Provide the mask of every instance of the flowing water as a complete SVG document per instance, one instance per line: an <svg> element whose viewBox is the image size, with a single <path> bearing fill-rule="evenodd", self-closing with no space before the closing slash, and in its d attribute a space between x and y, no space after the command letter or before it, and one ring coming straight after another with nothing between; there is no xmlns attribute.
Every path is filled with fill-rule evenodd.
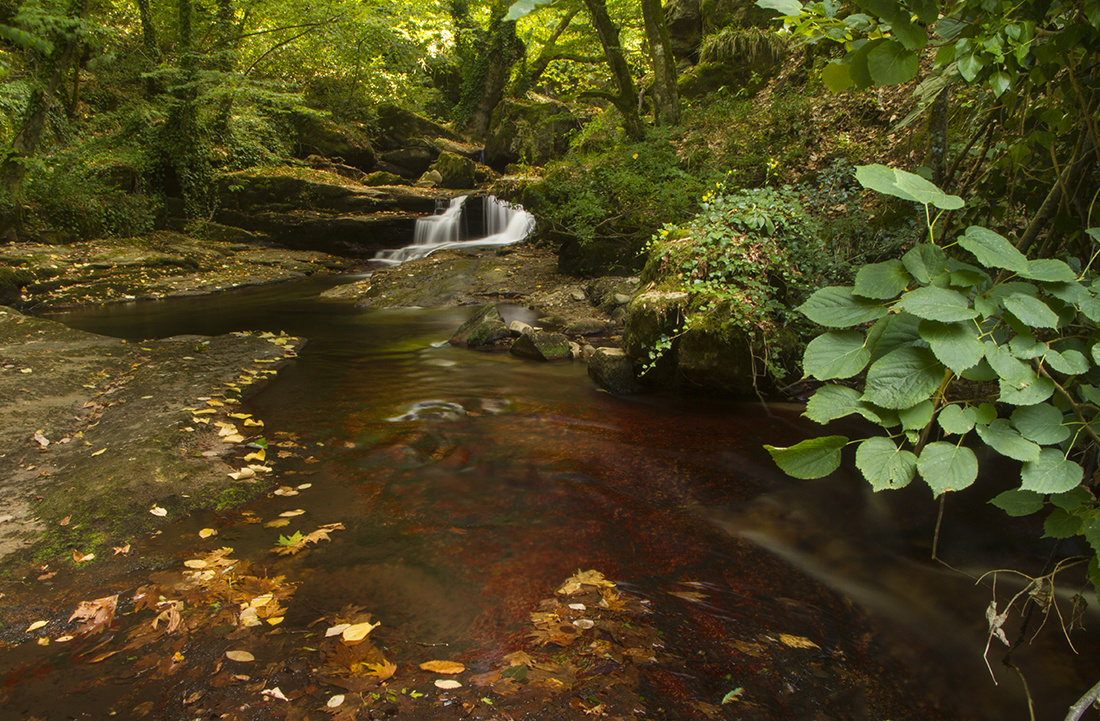
<svg viewBox="0 0 1100 721"><path fill-rule="evenodd" d="M371 636L397 671L384 685L363 693L363 718L589 718L620 705L616 717L663 719L995 719L1028 717L1016 681L990 654L1001 685L995 688L982 661L989 591L925 561L935 508L920 489L886 498L872 497L849 475L808 483L785 478L772 467L761 444L792 442L808 431L793 408L652 397L616 398L594 388L581 364L541 364L444 344L469 309L364 311L316 297L327 281L310 281L207 297L91 308L55 317L73 327L134 339L248 329L286 332L311 339L296 361L247 403L272 442L282 438L293 451L273 463L279 484L309 485L293 498L268 494L236 511L184 519L137 543L156 565L99 572L97 595L130 594L191 558L226 545L259 576L298 584L281 625L268 629L193 631L186 642L131 649L100 659L122 643L123 632L76 647L22 645L0 651L4 718L316 718L338 688L317 682L322 629L357 607L382 624ZM573 647L531 646L532 615L572 573L598 570L647 611L591 642L628 644L626 635L646 629L655 663L612 655L567 674ZM1095 637L1076 640L1081 655L1073 658L1051 623L1035 647L1019 653L1042 719L1060 719L1071 702L1094 682L1100 650ZM978 499L944 532L942 554L980 564L998 563L1006 532ZM538 691L509 692L513 682L478 686L468 674L487 674L520 649L559 669ZM295 557L271 554L278 536L338 522L345 527ZM441 691L416 664L434 658L460 661L468 668L460 690ZM248 648L258 660L229 674L221 655L232 648ZM293 508L305 511L282 529L259 524ZM120 615L119 624L147 624L153 613ZM200 542L196 531L216 527L219 536ZM260 697L277 686L291 701Z"/></svg>

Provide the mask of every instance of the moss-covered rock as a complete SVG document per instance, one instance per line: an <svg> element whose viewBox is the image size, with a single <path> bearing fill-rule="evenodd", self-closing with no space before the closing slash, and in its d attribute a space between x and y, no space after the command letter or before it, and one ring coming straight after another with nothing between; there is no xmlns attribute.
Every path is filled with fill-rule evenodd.
<svg viewBox="0 0 1100 721"><path fill-rule="evenodd" d="M654 290L641 293L634 298L629 305L625 322L623 339L624 349L629 357L635 360L642 358L657 344L660 337L674 335L681 327L687 314L689 299L688 292L667 292Z"/></svg>
<svg viewBox="0 0 1100 721"><path fill-rule="evenodd" d="M376 125L380 133L376 141L384 150L392 150L407 147L413 139L434 139L443 138L450 141L463 142L463 137L448 128L425 117L395 105L386 105L378 106Z"/></svg>
<svg viewBox="0 0 1100 721"><path fill-rule="evenodd" d="M364 171L372 170L377 160L375 153L365 133L359 127L339 124L329 119L313 113L299 113L292 118L298 133L296 147L296 157L305 158L311 155L319 155L330 159L339 158L346 164Z"/></svg>
<svg viewBox="0 0 1100 721"><path fill-rule="evenodd" d="M522 333L511 346L510 351L513 355L536 360L549 361L565 360L572 357L569 341L565 334L534 331Z"/></svg>
<svg viewBox="0 0 1100 721"><path fill-rule="evenodd" d="M381 186L391 186L410 185L409 181L397 174L386 171L376 171L365 176L361 182L365 185L374 187Z"/></svg>
<svg viewBox="0 0 1100 721"><path fill-rule="evenodd" d="M511 337L511 333L502 316L494 305L485 305L469 319L461 325L449 342L452 345L472 348L490 345L498 341Z"/></svg>
<svg viewBox="0 0 1100 721"><path fill-rule="evenodd" d="M525 101L512 100L501 103L494 113L490 134L485 143L485 163L498 170L505 168L508 164L524 162L533 165L542 165L552 159L563 156L569 149L569 138L581 125L566 105L539 96L529 95Z"/></svg>
<svg viewBox="0 0 1100 721"><path fill-rule="evenodd" d="M441 176L438 186L449 189L472 189L475 185L475 172L476 164L473 160L449 151L443 151L431 167Z"/></svg>
<svg viewBox="0 0 1100 721"><path fill-rule="evenodd" d="M752 341L744 331L733 327L721 328L689 327L680 336L675 348L675 363L679 384L688 388L696 388L721 391L739 395L745 395L752 392L754 384Z"/></svg>
<svg viewBox="0 0 1100 721"><path fill-rule="evenodd" d="M623 350L616 348L598 348L589 356L587 370L589 375L599 386L612 393L619 394L636 393L641 388L635 377L632 363Z"/></svg>

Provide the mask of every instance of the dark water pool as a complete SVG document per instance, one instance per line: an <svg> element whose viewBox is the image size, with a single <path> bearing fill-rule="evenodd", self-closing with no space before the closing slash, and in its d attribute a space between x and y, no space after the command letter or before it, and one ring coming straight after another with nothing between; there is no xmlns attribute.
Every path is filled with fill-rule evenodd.
<svg viewBox="0 0 1100 721"><path fill-rule="evenodd" d="M935 508L919 488L887 498L872 497L849 475L806 484L777 474L760 445L791 443L807 431L794 408L651 397L615 398L594 388L581 364L542 364L452 348L444 343L470 309L363 311L316 296L330 281L310 281L209 297L113 306L54 316L73 327L133 339L254 329L309 337L307 348L246 409L265 422L276 479L298 495L265 495L240 511L182 520L140 545L159 563L95 579L102 596L120 593L117 623L95 639L0 649L3 718L386 718L626 718L983 719L1028 718L1015 677L990 654L1000 685L995 687L982 661L989 591L926 561ZM225 601L192 593L180 609L189 634L151 638L144 628L155 614L128 601L140 587L170 588L183 563L228 546L250 583L295 583L280 624L238 629ZM1016 658L1031 684L1039 718L1055 719L1097 679L1100 652L1095 637L1078 639L1076 658L1052 627ZM599 621L571 644L539 643L537 614L568 576L585 569L598 570L637 606L635 615ZM1006 531L976 497L945 531L942 553L975 571L997 566ZM386 681L369 680L378 655L354 659L320 634L335 621L368 615L376 623L374 651L397 668ZM295 556L273 554L278 537L339 523L344 527ZM461 661L460 689L441 690L418 664L431 658ZM502 660L519 651L530 654L530 679L500 675ZM229 670L224 651L247 648L257 660ZM264 525L290 509L303 511L278 528ZM200 541L196 530L208 527L219 534ZM338 692L346 705L326 706ZM289 700L262 693L277 687Z"/></svg>

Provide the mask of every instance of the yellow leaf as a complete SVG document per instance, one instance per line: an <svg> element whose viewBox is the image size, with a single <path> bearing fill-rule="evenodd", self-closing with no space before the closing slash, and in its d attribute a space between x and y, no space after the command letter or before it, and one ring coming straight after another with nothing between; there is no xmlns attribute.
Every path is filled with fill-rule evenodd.
<svg viewBox="0 0 1100 721"><path fill-rule="evenodd" d="M393 676L397 669L396 665L384 659L379 663L366 663L367 675L376 677L383 682Z"/></svg>
<svg viewBox="0 0 1100 721"><path fill-rule="evenodd" d="M185 658L184 654L178 651L173 654L173 661L177 663L182 662Z"/></svg>
<svg viewBox="0 0 1100 721"><path fill-rule="evenodd" d="M64 635L55 639L54 638L55 642L62 643L67 642L73 640L74 637L70 635Z"/></svg>
<svg viewBox="0 0 1100 721"><path fill-rule="evenodd" d="M46 626L49 622L42 620L32 622L26 630L26 633L30 633Z"/></svg>
<svg viewBox="0 0 1100 721"><path fill-rule="evenodd" d="M167 510L159 506L155 506L148 511L153 515L160 517L165 517L167 514Z"/></svg>
<svg viewBox="0 0 1100 721"><path fill-rule="evenodd" d="M237 427L230 423L226 423L218 422L219 430L219 436L223 437L239 433Z"/></svg>
<svg viewBox="0 0 1100 721"><path fill-rule="evenodd" d="M280 517L287 518L295 517L301 515L305 513L305 511L301 509L297 509L295 510L287 511L280 514L279 513Z"/></svg>
<svg viewBox="0 0 1100 721"><path fill-rule="evenodd" d="M247 651L241 650L232 650L225 653L225 654L228 659L238 662L250 662L255 660L254 655Z"/></svg>
<svg viewBox="0 0 1100 721"><path fill-rule="evenodd" d="M104 452L108 449L104 448L99 450L92 453L91 456L93 457L98 456L104 453Z"/></svg>
<svg viewBox="0 0 1100 721"><path fill-rule="evenodd" d="M266 456L265 449L259 449L259 450L246 454L243 458L244 461L249 461L253 460L260 461L264 461Z"/></svg>
<svg viewBox="0 0 1100 721"><path fill-rule="evenodd" d="M333 695L326 703L327 708L336 708L343 704L345 699L345 695L341 694Z"/></svg>
<svg viewBox="0 0 1100 721"><path fill-rule="evenodd" d="M449 675L461 673L465 670L465 666L461 663L443 660L432 660L420 664L419 668L423 670Z"/></svg>
<svg viewBox="0 0 1100 721"><path fill-rule="evenodd" d="M807 649L814 648L820 648L816 643L804 637L786 634L779 634L778 638L783 644L793 648Z"/></svg>
<svg viewBox="0 0 1100 721"><path fill-rule="evenodd" d="M258 464L250 464L248 467L257 473L270 473L273 469L270 467Z"/></svg>
<svg viewBox="0 0 1100 721"><path fill-rule="evenodd" d="M275 528L284 527L290 524L290 519L281 518L270 521L264 524L265 527L270 528Z"/></svg>
<svg viewBox="0 0 1100 721"><path fill-rule="evenodd" d="M312 487L312 483L306 483L296 486L297 490L304 490L308 489Z"/></svg>
<svg viewBox="0 0 1100 721"><path fill-rule="evenodd" d="M242 420L247 419L252 417L251 414L241 413L228 413L228 417Z"/></svg>
<svg viewBox="0 0 1100 721"><path fill-rule="evenodd" d="M201 569L205 568L209 565L207 561L200 559L192 559L185 561L184 565L189 568L194 569Z"/></svg>
<svg viewBox="0 0 1100 721"><path fill-rule="evenodd" d="M341 623L343 624L338 624L327 629L325 635L327 637L331 637L337 635L341 635L345 629L349 628L352 625L347 623Z"/></svg>
<svg viewBox="0 0 1100 721"><path fill-rule="evenodd" d="M343 630L341 635L344 642L357 642L362 640L375 628L381 624L365 622L349 626Z"/></svg>
<svg viewBox="0 0 1100 721"><path fill-rule="evenodd" d="M217 530L210 528L205 528L199 531L199 537L204 539L212 536L217 535Z"/></svg>
<svg viewBox="0 0 1100 721"><path fill-rule="evenodd" d="M223 406L225 405L222 401L215 399L210 399L205 402L210 406Z"/></svg>
<svg viewBox="0 0 1100 721"><path fill-rule="evenodd" d="M49 645L50 641L48 637L42 636L37 639L36 644L43 646Z"/></svg>
<svg viewBox="0 0 1100 721"><path fill-rule="evenodd" d="M191 422L198 424L209 424L211 419L206 418L192 417Z"/></svg>
<svg viewBox="0 0 1100 721"><path fill-rule="evenodd" d="M255 471L250 468L246 467L237 472L233 472L226 474L234 480L241 480L251 478L255 476Z"/></svg>
<svg viewBox="0 0 1100 721"><path fill-rule="evenodd" d="M434 681L434 685L439 688L445 690L456 689L462 687L461 683L452 679L438 679Z"/></svg>
<svg viewBox="0 0 1100 721"><path fill-rule="evenodd" d="M267 593L256 597L251 600L250 605L255 608L264 606L270 603L274 598L273 594Z"/></svg>
<svg viewBox="0 0 1100 721"><path fill-rule="evenodd" d="M271 625L276 625L280 624L284 620L284 616L276 616L265 619Z"/></svg>
<svg viewBox="0 0 1100 721"><path fill-rule="evenodd" d="M264 427L264 422L259 420L255 420L250 418L244 421L244 426L249 427Z"/></svg>
<svg viewBox="0 0 1100 721"><path fill-rule="evenodd" d="M224 436L223 440L228 443L241 443L245 440L244 437L238 434Z"/></svg>

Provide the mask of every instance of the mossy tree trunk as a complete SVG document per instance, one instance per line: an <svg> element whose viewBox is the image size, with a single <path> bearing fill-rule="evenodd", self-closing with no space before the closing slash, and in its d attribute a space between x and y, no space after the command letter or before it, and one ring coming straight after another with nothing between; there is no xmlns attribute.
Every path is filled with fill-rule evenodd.
<svg viewBox="0 0 1100 721"><path fill-rule="evenodd" d="M610 100L621 113L627 135L634 140L641 140L645 135L637 108L637 97L636 88L620 42L619 29L611 19L608 13L605 0L583 0L589 12L596 32L604 51L618 91L613 94L597 94Z"/></svg>
<svg viewBox="0 0 1100 721"><path fill-rule="evenodd" d="M653 73L653 95L655 110L655 119L658 125L672 126L679 123L680 112L675 63L664 11L661 0L643 0L641 2Z"/></svg>

